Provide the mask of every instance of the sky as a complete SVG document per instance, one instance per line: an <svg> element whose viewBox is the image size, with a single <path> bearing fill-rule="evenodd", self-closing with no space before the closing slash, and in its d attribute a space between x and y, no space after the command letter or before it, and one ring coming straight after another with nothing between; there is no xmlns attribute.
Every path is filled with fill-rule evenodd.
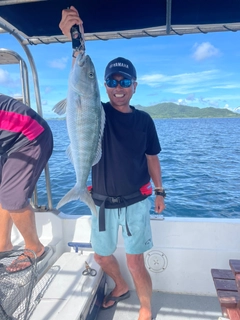
<svg viewBox="0 0 240 320"><path fill-rule="evenodd" d="M240 32L227 32L216 33L166 36L137 38L128 40L123 39L103 41L99 40L86 42L86 53L91 57L96 69L102 101L107 102L108 98L104 85L104 73L107 63L114 58L121 56L131 60L137 71L137 89L131 100L131 105L151 106L164 102L169 102L202 108L206 107L227 108L236 112L240 112ZM34 59L37 71L44 118L58 117L52 110L55 104L67 96L68 81L72 60L71 42L63 44L35 45L28 47ZM19 69L19 65L0 65L0 92L14 97L21 96L21 85ZM17 40L9 34L0 34L0 47L17 52L24 60L28 66L30 89L31 108L36 109L35 97L31 69L26 54Z"/></svg>

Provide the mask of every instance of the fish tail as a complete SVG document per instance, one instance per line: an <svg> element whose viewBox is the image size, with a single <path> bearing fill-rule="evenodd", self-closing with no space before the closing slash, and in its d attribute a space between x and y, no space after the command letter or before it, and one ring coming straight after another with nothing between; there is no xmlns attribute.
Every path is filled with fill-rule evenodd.
<svg viewBox="0 0 240 320"><path fill-rule="evenodd" d="M56 209L58 209L70 201L79 200L83 202L90 208L91 212L97 216L97 212L96 207L92 198L89 192L86 187L84 190L82 190L80 189L77 184L59 201L59 202L56 207Z"/></svg>

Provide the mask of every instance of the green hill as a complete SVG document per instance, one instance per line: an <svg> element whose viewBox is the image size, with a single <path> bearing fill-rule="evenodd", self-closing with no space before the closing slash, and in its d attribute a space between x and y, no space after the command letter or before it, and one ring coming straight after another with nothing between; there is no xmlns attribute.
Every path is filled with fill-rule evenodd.
<svg viewBox="0 0 240 320"><path fill-rule="evenodd" d="M240 117L240 114L231 111L227 109L215 108L211 107L205 108L191 107L182 105L178 105L173 103L162 103L154 106L147 107L143 107L139 105L134 106L137 109L142 110L150 114L152 118L229 118Z"/></svg>

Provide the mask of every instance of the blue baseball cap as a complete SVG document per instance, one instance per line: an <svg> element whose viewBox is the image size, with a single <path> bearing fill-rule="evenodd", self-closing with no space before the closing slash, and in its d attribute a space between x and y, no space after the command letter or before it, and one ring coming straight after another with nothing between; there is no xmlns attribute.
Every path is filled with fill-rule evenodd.
<svg viewBox="0 0 240 320"><path fill-rule="evenodd" d="M115 74L119 74L123 76L128 79L137 79L137 77L136 70L131 61L126 59L122 57L119 57L109 62L105 70L105 80L112 76L111 75Z"/></svg>

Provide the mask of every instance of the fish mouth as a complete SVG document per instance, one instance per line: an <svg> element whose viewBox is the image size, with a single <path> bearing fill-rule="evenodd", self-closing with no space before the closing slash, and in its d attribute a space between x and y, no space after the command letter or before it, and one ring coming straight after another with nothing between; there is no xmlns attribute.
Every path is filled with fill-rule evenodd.
<svg viewBox="0 0 240 320"><path fill-rule="evenodd" d="M79 60L78 61L79 66L82 67L83 67L85 63L89 60L89 56L84 54L85 53L79 55L81 55L81 56Z"/></svg>

